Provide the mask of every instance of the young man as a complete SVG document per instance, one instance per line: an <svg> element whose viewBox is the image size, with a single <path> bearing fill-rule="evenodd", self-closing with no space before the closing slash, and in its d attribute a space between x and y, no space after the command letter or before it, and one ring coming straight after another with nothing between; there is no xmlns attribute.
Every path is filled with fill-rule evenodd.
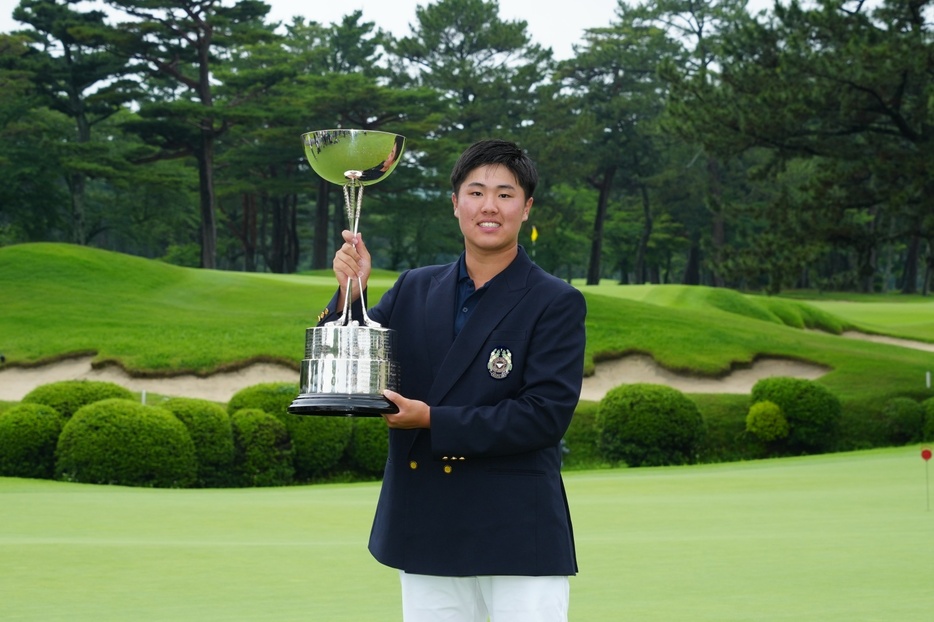
<svg viewBox="0 0 934 622"><path fill-rule="evenodd" d="M453 212L465 241L464 254L453 264L408 270L368 313L377 322L396 331L396 358L402 371L399 392L384 392L400 411L384 417L390 429L390 450L369 544L370 551L379 562L401 570L404 621L549 622L567 620L570 577L577 569L571 521L560 470L560 445L578 401L583 371L586 304L579 291L537 267L517 243L521 226L528 218L538 177L534 164L514 143L488 139L472 145L460 157L451 174ZM344 231L345 244L335 253L334 270L341 289L328 309L343 309L348 278L366 283L372 266L364 240ZM358 288L351 288L355 320L361 318Z"/></svg>

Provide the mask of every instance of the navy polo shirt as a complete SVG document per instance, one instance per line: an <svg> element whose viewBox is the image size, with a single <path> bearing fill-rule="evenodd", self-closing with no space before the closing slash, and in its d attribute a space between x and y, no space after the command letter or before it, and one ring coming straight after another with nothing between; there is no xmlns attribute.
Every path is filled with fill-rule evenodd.
<svg viewBox="0 0 934 622"><path fill-rule="evenodd" d="M473 281L469 276L466 268L465 255L462 254L458 261L458 276L454 323L454 336L456 338L482 297L488 289L489 282L485 284L479 290L475 289Z"/></svg>

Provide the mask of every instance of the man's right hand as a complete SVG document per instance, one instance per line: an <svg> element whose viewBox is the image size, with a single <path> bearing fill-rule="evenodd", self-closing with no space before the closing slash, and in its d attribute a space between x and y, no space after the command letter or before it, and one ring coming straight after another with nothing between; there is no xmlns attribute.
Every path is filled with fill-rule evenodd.
<svg viewBox="0 0 934 622"><path fill-rule="evenodd" d="M371 269L371 258L360 233L356 234L356 244L354 244L354 234L348 230L344 230L341 235L345 242L336 252L333 263L334 272L340 287L340 294L338 302L338 310L344 306L347 293L348 279L352 280L351 289L351 302L358 300L361 293L358 278L362 281L362 289L366 288Z"/></svg>

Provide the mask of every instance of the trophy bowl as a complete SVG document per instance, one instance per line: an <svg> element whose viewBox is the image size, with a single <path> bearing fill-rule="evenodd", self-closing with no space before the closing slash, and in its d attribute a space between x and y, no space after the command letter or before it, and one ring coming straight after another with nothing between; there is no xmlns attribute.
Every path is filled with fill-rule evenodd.
<svg viewBox="0 0 934 622"><path fill-rule="evenodd" d="M345 305L341 317L322 326L306 328L305 357L301 362L300 393L288 408L288 413L300 415L339 416L378 416L398 412L397 407L381 395L384 390L398 390L399 367L393 357L395 333L371 320L362 301L362 279L357 282L361 296L363 323L351 320L350 294L354 282L350 279L347 284ZM325 180L343 187L348 220L355 234L358 230L363 188L383 180L395 169L404 148L404 136L385 132L365 130L332 129L305 133L301 136L306 158L314 171Z"/></svg>
<svg viewBox="0 0 934 622"><path fill-rule="evenodd" d="M347 173L360 173L355 185L369 186L385 179L396 167L404 147L405 138L401 135L380 131L345 129L334 129L309 132L302 135L302 141L306 158L313 170L326 181L343 186L350 183Z"/></svg>

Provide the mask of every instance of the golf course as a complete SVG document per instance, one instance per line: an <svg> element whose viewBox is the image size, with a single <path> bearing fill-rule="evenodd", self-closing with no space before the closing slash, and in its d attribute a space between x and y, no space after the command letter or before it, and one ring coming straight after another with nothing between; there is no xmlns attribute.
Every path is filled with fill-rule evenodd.
<svg viewBox="0 0 934 622"><path fill-rule="evenodd" d="M934 370L934 302L929 297L798 292L779 298L704 287L580 285L588 303L586 383L601 377L602 387L633 382L617 364L639 357L684 382L682 391L697 402L716 441L733 442L742 435L749 391L735 386L718 392L716 383L773 361L804 372L839 398L845 412L838 452L816 455L727 460L732 451L707 451L708 462L683 466L630 468L597 462L571 463L564 476L573 517L580 573L571 580L570 619L578 621L925 621L934 616L934 513L931 509L929 462L921 458L922 443L890 447L877 440L869 423L892 397L926 400L934 396L926 375ZM133 488L0 476L0 619L25 621L304 620L368 622L401 618L397 571L378 565L365 549L380 484L371 480L262 488L186 489ZM112 371L120 378L145 381L150 402L177 395L180 380L252 383L296 377L306 329L329 300L336 284L328 274L276 275L194 270L92 248L43 243L0 247L0 413L15 407L35 379L76 361L87 361L76 379ZM386 272L370 278L371 304L391 285L396 275ZM596 388L580 405L592 410L600 396Z"/></svg>
<svg viewBox="0 0 934 622"><path fill-rule="evenodd" d="M914 447L728 464L568 472L566 478L577 542L580 574L572 579L570 619L583 621L778 621L929 620L934 610L931 561L934 556L934 514L926 508L925 463ZM3 620L92 621L314 620L364 622L400 619L397 573L372 561L365 546L379 485L374 482L265 489L197 490L141 489L7 478L0 480L0 574L3 578Z"/></svg>

